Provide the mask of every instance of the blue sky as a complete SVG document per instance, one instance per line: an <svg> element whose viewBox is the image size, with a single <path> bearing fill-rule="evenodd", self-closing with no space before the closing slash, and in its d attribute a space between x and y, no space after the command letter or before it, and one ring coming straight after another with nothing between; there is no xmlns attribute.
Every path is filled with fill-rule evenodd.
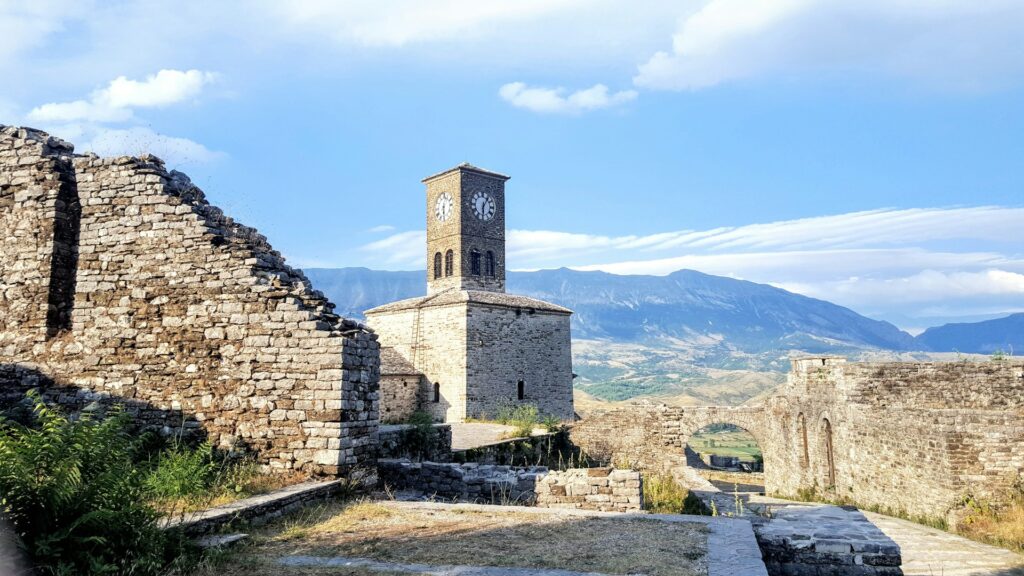
<svg viewBox="0 0 1024 576"><path fill-rule="evenodd" d="M77 150L109 154L153 152L192 177L216 204L241 221L257 227L296 265L415 269L423 258L423 177L463 161L512 175L508 187L509 265L519 270L566 266L623 273L663 274L684 267L782 286L915 329L957 318L975 319L1024 310L1024 52L1024 6L1020 2L737 0L626 3L601 0L297 2L0 2L0 123L36 126L76 143Z"/></svg>

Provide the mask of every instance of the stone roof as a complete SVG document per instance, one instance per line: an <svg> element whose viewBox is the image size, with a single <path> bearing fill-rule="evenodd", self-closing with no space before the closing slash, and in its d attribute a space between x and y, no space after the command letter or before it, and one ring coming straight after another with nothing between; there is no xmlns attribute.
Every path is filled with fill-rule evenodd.
<svg viewBox="0 0 1024 576"><path fill-rule="evenodd" d="M380 375L415 375L422 374L408 360L392 347L380 347Z"/></svg>
<svg viewBox="0 0 1024 576"><path fill-rule="evenodd" d="M421 181L425 183L439 177L455 171L467 171L503 180L509 180L510 176L480 168L472 165L466 162L463 162L455 167L430 175Z"/></svg>
<svg viewBox="0 0 1024 576"><path fill-rule="evenodd" d="M572 310L550 303L529 297L498 292L470 290L449 289L433 295L402 300L383 305L366 311L365 315L394 312L412 309L467 303L481 304L505 308L520 309L562 314L572 314Z"/></svg>

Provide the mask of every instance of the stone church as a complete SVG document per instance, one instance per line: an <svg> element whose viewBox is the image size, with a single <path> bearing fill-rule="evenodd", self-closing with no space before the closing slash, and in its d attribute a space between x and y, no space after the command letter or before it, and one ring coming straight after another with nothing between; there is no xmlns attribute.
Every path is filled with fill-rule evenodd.
<svg viewBox="0 0 1024 576"><path fill-rule="evenodd" d="M367 322L378 335L381 346L381 420L399 422L418 409L430 413L437 421L462 421L468 418L494 417L501 407L534 404L542 414L566 420L574 418L570 330L570 310L550 303L505 292L505 183L510 177L464 164L423 179L426 186L426 296L394 302L366 311Z"/></svg>

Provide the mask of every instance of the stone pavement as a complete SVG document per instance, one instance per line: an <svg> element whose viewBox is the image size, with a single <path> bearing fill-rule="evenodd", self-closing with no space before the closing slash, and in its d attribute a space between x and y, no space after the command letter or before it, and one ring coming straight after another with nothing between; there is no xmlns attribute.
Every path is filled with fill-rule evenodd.
<svg viewBox="0 0 1024 576"><path fill-rule="evenodd" d="M465 450L499 443L507 440L515 429L514 427L495 423L474 423L451 423L452 437L452 451ZM535 429L533 434L544 433L543 429Z"/></svg>
<svg viewBox="0 0 1024 576"><path fill-rule="evenodd" d="M926 575L931 576L1024 576L1024 557L1004 549L976 542L954 534L908 521L869 512L862 512L870 521L900 546L903 560L902 569L906 576Z"/></svg>

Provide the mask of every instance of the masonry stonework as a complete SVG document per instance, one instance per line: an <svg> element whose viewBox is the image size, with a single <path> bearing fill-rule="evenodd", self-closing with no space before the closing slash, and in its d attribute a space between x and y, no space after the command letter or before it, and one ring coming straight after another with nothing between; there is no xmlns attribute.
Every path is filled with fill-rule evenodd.
<svg viewBox="0 0 1024 576"><path fill-rule="evenodd" d="M416 409L430 413L436 420L457 422L470 418L492 418L504 407L533 404L541 413L569 421L573 416L570 310L540 300L505 293L505 176L464 164L423 180L427 186L427 296L391 303L366 311L367 318L387 352L381 364L386 377L382 381L385 414L393 422L409 414L409 366L421 376Z"/></svg>
<svg viewBox="0 0 1024 576"><path fill-rule="evenodd" d="M572 441L593 457L627 462L645 469L670 469L685 466L684 449L689 436L711 423L730 423L750 431L763 451L766 489L769 493L791 497L802 493L911 516L957 520L951 513L966 494L996 500L1024 470L1024 364L1018 360L941 363L849 363L840 358L795 359L787 383L761 405L736 407L673 407L642 404L590 416L572 429Z"/></svg>
<svg viewBox="0 0 1024 576"><path fill-rule="evenodd" d="M374 333L359 323L334 315L332 306L254 230L238 224L205 201L204 194L181 173L167 170L158 158L75 156L71 145L32 129L0 126L0 402L15 402L34 386L56 400L77 406L103 399L124 402L143 425L206 435L215 446L252 448L269 467L332 474L372 458L378 421L378 344Z"/></svg>

